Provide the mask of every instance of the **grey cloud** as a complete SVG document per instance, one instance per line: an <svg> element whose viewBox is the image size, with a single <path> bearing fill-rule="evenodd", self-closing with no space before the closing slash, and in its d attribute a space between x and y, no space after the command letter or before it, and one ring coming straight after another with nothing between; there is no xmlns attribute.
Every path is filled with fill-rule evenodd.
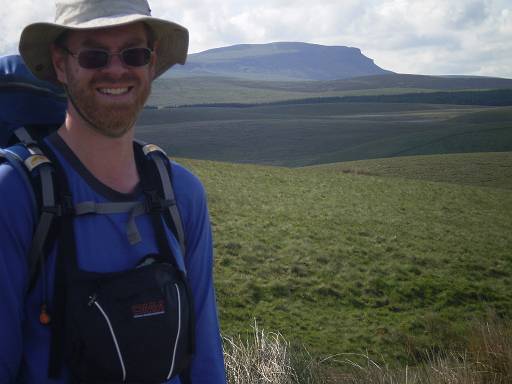
<svg viewBox="0 0 512 384"><path fill-rule="evenodd" d="M452 35L445 35L435 34L425 35L414 33L412 34L400 36L390 45L387 46L392 49L405 49L416 48L427 49L431 48L436 49L445 49L456 50L461 49L462 45L460 38Z"/></svg>
<svg viewBox="0 0 512 384"><path fill-rule="evenodd" d="M463 4L461 8L456 11L453 16L453 25L457 28L464 28L462 29L473 27L481 24L486 21L490 14L489 1L479 0L477 1L471 1Z"/></svg>

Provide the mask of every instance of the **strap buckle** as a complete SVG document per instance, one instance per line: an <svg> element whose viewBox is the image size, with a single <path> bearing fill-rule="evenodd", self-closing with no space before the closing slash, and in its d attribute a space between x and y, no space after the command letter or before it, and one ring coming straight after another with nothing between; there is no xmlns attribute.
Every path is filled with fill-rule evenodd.
<svg viewBox="0 0 512 384"><path fill-rule="evenodd" d="M147 144L142 147L143 152L146 156L151 153L158 152L164 155L165 156L167 156L164 150L158 146L153 144Z"/></svg>
<svg viewBox="0 0 512 384"><path fill-rule="evenodd" d="M173 199L162 199L156 191L153 190L149 191L145 191L145 206L146 212L151 213L160 213L171 206L176 205L176 201Z"/></svg>
<svg viewBox="0 0 512 384"><path fill-rule="evenodd" d="M29 172L31 172L35 169L44 164L51 164L51 161L45 156L41 154L33 154L25 160L24 163Z"/></svg>
<svg viewBox="0 0 512 384"><path fill-rule="evenodd" d="M58 217L60 217L68 215L73 215L75 211L73 205L71 196L64 196L62 202L63 203L52 205L54 206L43 206L41 210L44 212L52 214Z"/></svg>

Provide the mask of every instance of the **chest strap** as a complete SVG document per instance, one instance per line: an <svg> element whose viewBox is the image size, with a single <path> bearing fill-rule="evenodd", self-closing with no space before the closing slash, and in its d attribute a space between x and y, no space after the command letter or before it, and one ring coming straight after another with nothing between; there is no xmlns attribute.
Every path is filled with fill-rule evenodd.
<svg viewBox="0 0 512 384"><path fill-rule="evenodd" d="M145 191L144 201L116 202L99 203L92 201L81 202L73 206L70 197L62 201L56 202L55 177L55 171L54 164L45 156L38 143L24 127L20 127L13 132L23 145L16 145L1 153L16 166L23 164L30 176L30 182L33 186L33 191L39 191L40 214L36 224L32 241L29 251L28 260L29 279L28 290L32 288L37 276L39 264L45 259L44 255L48 253L49 235L51 229L56 218L68 215L79 216L90 214L106 214L129 213L126 230L129 243L133 245L141 241L141 236L136 224L136 217L146 213L164 213L164 218L176 236L183 255L185 255L185 236L170 177L167 154L158 146L137 141L138 149L150 162L159 179L158 185L160 192L152 191ZM32 193L33 206L37 204L34 194ZM19 172L29 182L25 172Z"/></svg>
<svg viewBox="0 0 512 384"><path fill-rule="evenodd" d="M77 204L74 207L74 215L78 216L90 214L106 214L129 213L127 225L127 235L129 243L132 245L136 244L141 241L141 236L136 224L135 218L139 216L152 211L153 207L147 201L117 202L98 203L93 201L88 201ZM172 205L175 205L175 201L165 200L161 202L160 201L161 211Z"/></svg>

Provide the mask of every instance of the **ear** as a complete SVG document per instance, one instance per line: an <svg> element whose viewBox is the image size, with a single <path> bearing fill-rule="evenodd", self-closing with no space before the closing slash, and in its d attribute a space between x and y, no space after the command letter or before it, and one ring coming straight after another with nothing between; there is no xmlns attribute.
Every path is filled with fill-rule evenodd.
<svg viewBox="0 0 512 384"><path fill-rule="evenodd" d="M158 57L158 52L159 42L157 41L156 40L153 44L153 51L149 65L150 76L152 80L153 79L155 78L156 66L157 61Z"/></svg>
<svg viewBox="0 0 512 384"><path fill-rule="evenodd" d="M53 67L55 71L58 81L63 84L67 84L66 67L66 62L67 56L65 52L60 48L54 44L51 44L50 48Z"/></svg>

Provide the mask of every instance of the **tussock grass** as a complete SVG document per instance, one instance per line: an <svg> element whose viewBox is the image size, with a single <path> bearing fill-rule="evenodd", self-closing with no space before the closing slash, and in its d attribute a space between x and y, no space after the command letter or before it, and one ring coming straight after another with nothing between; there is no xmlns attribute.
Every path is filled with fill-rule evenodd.
<svg viewBox="0 0 512 384"><path fill-rule="evenodd" d="M512 383L512 322L499 320L494 316L490 316L489 320L475 327L468 342L469 353L473 360L478 362L478 367L490 377L498 379L490 382L505 383Z"/></svg>
<svg viewBox="0 0 512 384"><path fill-rule="evenodd" d="M512 324L508 321L500 320L490 315L487 320L473 325L471 333L467 335L467 344L464 350L458 352L455 345L453 350L427 351L423 359L415 365L399 367L388 365L383 359L380 363L368 354L345 353L329 356L323 359L313 358L304 347L294 349L281 333L266 332L255 325L251 337L244 341L240 336L234 338L224 337L226 366L229 384L261 384L265 383L288 384L325 384L329 383L354 384L507 384L512 382ZM331 367L333 362L337 363L338 368Z"/></svg>
<svg viewBox="0 0 512 384"><path fill-rule="evenodd" d="M252 336L244 340L241 336L233 337L224 337L224 353L226 370L229 384L261 384L265 383L282 384L320 384L326 382L321 373L319 362L314 359L305 348L293 347L280 332L266 332L258 327L255 321Z"/></svg>

